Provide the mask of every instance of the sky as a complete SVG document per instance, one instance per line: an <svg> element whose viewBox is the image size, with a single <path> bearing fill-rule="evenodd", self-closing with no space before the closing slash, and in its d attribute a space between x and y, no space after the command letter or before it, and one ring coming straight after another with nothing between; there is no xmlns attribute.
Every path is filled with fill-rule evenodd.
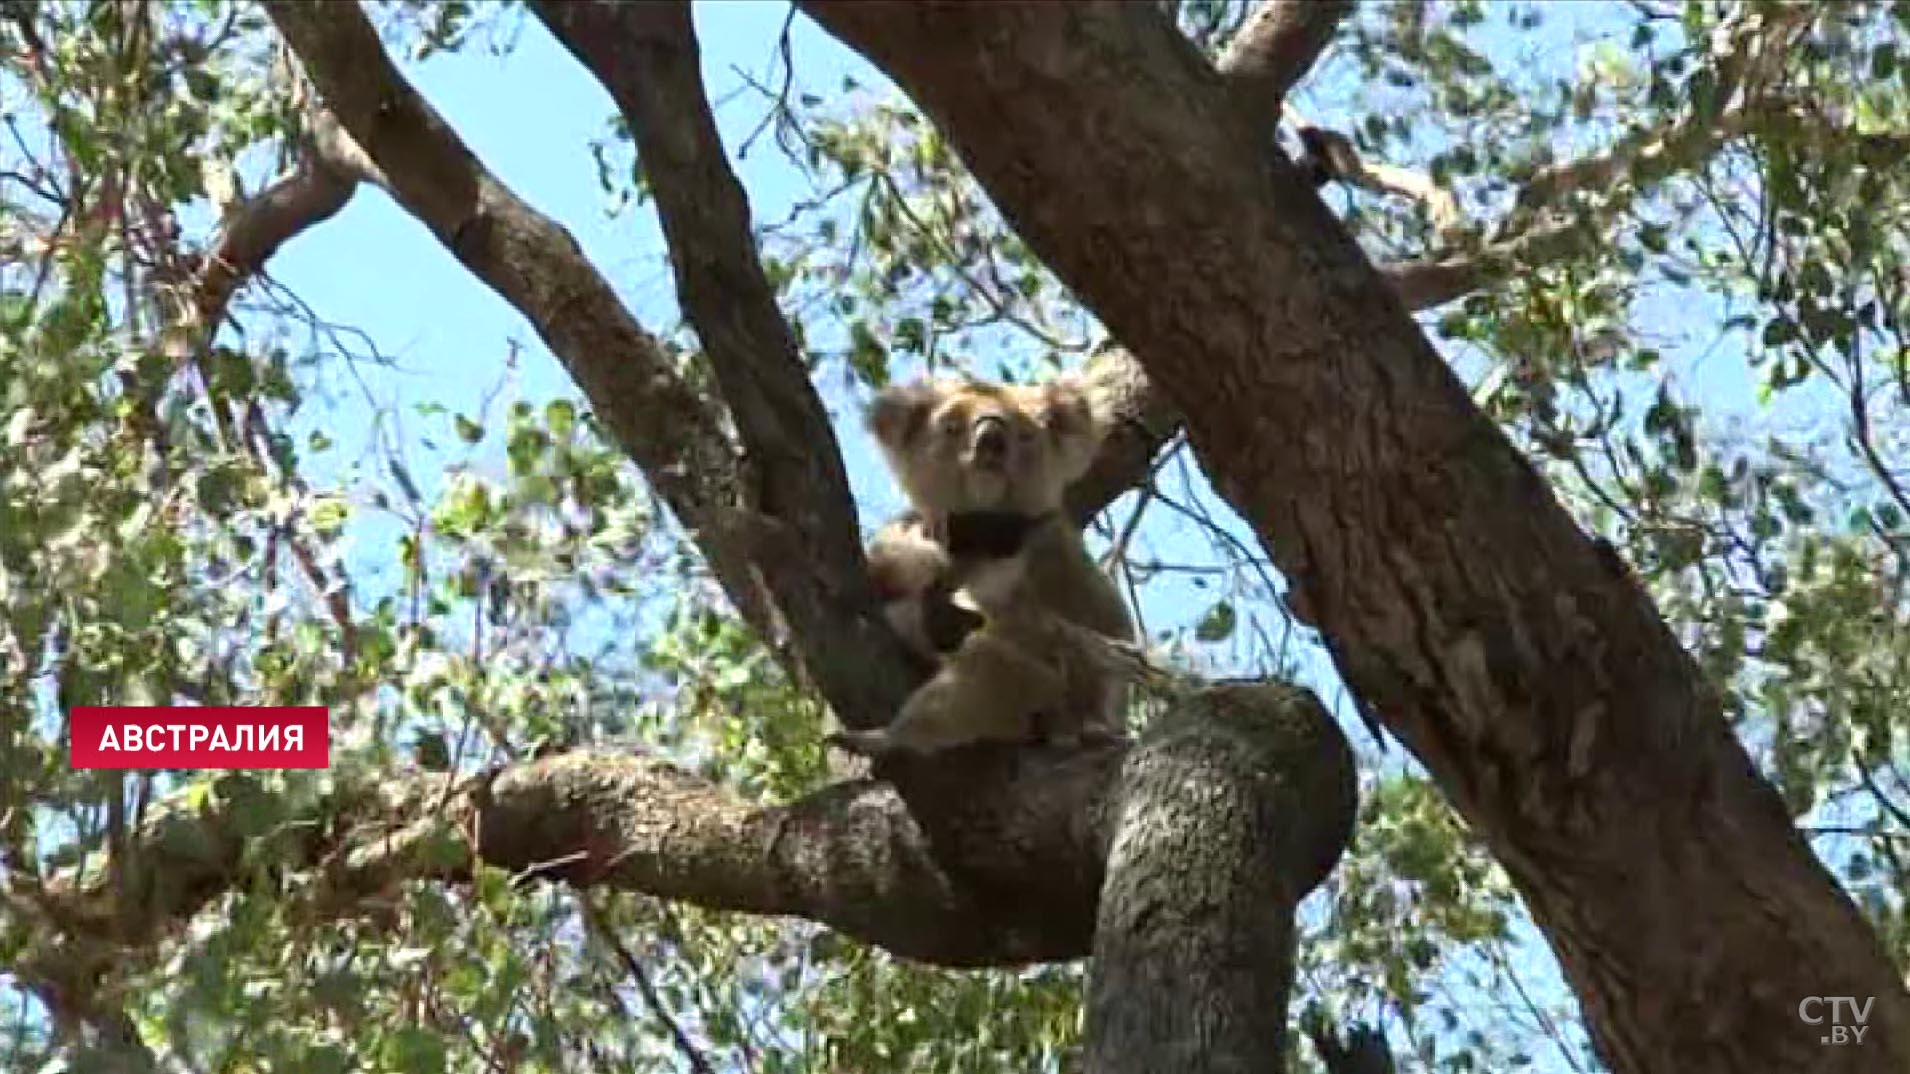
<svg viewBox="0 0 1910 1074"><path fill-rule="evenodd" d="M543 399L577 393L526 321L453 259L426 230L381 192L366 188L338 216L287 245L270 264L270 275L329 320L361 330L392 363L355 362L353 376L333 385L331 405L309 408L299 419L339 442L332 460L316 460L315 473L361 460L374 435L373 403L390 438L406 448L408 465L429 499L448 459L418 449L417 435L429 427L441 443L455 439L412 409L433 402L474 417L505 375L507 354L518 351L509 389L492 400L492 417L512 398ZM534 22L526 22L504 58L476 45L407 65L408 76L491 170L525 201L564 224L648 330L669 331L679 319L663 243L649 205L611 215L589 144L606 137L614 105L584 69ZM765 135L741 161L733 154L766 113L765 101L744 79L773 85L776 44L787 10L782 4L728 0L694 7L709 95L718 104L718 123L758 224L781 219L811 187ZM864 395L850 395L835 376L817 381L833 420L866 531L904 504L859 421ZM831 92L849 75L878 97L894 92L885 78L833 39L798 18L791 50L799 86ZM1155 631L1196 622L1214 599L1202 580L1161 578L1144 595L1143 619ZM355 586L376 590L395 559L388 550L400 531L396 522L361 516L350 563ZM1344 705L1344 687L1321 652L1300 648L1301 677L1341 713L1350 734L1366 735ZM1183 560L1213 562L1207 551L1177 548L1186 525L1155 511L1146 529L1150 540L1164 542ZM1223 509L1231 535L1253 546L1251 531ZM493 452L473 469L501 473L501 454ZM1202 502L1218 503L1199 474L1189 468ZM1131 497L1117 502L1109 517L1122 518Z"/></svg>

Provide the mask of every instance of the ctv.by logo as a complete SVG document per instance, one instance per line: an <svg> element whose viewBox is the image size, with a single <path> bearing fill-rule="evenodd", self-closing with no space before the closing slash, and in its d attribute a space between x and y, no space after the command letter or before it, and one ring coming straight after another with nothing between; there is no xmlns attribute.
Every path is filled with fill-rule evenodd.
<svg viewBox="0 0 1910 1074"><path fill-rule="evenodd" d="M1827 1030L1819 1042L1829 1045L1861 1043L1867 1028L1866 1021L1875 997L1866 997L1859 1003L1856 998L1845 996L1809 996L1801 1000L1798 1006L1799 1019L1809 1025L1822 1025L1828 1020ZM1822 1011L1826 1006L1829 1012L1827 1017Z"/></svg>

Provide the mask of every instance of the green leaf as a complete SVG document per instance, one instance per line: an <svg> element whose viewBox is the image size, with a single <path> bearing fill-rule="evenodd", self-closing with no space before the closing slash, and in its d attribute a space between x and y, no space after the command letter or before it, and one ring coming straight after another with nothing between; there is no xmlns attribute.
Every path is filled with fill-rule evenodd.
<svg viewBox="0 0 1910 1074"><path fill-rule="evenodd" d="M1200 642L1212 644L1225 640L1234 633L1237 623L1237 616L1233 605L1227 601L1220 601L1213 605L1196 625L1195 636Z"/></svg>
<svg viewBox="0 0 1910 1074"><path fill-rule="evenodd" d="M574 403L566 399L555 399L545 405L545 421L552 437L559 441L567 440L573 435L577 421L577 411Z"/></svg>
<svg viewBox="0 0 1910 1074"><path fill-rule="evenodd" d="M403 1027L393 1031L387 1035L380 1050L382 1063L387 1068L400 1074L443 1074L447 1067L447 1055L444 1043L437 1035L417 1027Z"/></svg>

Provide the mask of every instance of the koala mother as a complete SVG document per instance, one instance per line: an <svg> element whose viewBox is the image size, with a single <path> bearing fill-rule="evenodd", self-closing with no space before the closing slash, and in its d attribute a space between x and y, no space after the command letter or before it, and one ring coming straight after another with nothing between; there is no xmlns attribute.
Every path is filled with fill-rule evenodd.
<svg viewBox="0 0 1910 1074"><path fill-rule="evenodd" d="M868 423L912 508L879 530L868 552L871 572L891 622L915 651L940 666L886 728L842 733L835 741L853 751L874 756L899 748L925 753L979 740L1073 740L1122 734L1126 692L1121 678L1052 626L1054 616L1121 642L1134 641L1135 626L1115 586L1097 567L1063 508L1063 493L1090 465L1108 426L1081 380L1067 375L1042 385L1016 386L969 380L933 380L883 390L868 409Z"/></svg>

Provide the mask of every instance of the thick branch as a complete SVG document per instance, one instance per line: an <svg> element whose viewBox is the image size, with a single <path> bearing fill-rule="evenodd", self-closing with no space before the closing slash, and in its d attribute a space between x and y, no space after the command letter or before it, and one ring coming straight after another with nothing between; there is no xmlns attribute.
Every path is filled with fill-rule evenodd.
<svg viewBox="0 0 1910 1074"><path fill-rule="evenodd" d="M810 512L847 510L828 502L830 475L805 471L804 495L789 505L774 480L788 468L785 459L744 457L730 444L719 409L681 375L677 359L639 325L561 225L531 208L495 178L390 63L364 13L354 6L282 2L267 9L339 123L382 173L395 200L430 229L456 258L527 318L575 379L597 413L696 542L717 578L749 623L789 665L811 672L841 719L855 727L886 722L910 687L898 643L875 615L875 601L859 571L845 571L840 517L818 536L804 535ZM762 388L787 381L768 358L754 374L739 375L733 351L723 388L742 383L741 416L761 435L765 410L788 398L786 391ZM790 550L808 540L821 541L828 553L816 569ZM745 345L758 326L746 326L732 336L714 332L705 346ZM845 660L842 654L860 649L863 661ZM709 226L725 228L720 212Z"/></svg>
<svg viewBox="0 0 1910 1074"><path fill-rule="evenodd" d="M805 917L909 958L956 966L1007 965L1082 957L1088 952L1112 817L1108 807L1128 749L1113 744L1083 751L983 746L894 767L890 782L863 780L828 787L788 806L761 807L658 760L625 754L570 752L511 767L447 791L440 774L355 790L287 818L278 803L233 798L194 812L166 811L133 839L120 879L130 897L116 898L105 877L93 873L83 888L56 881L34 899L21 966L77 984L114 966L127 950L147 950L243 878L262 838L278 842L264 857L321 877L304 905L319 918L352 913L406 879L467 880L476 861L522 876L633 891L721 910ZM1311 695L1276 686L1223 695L1217 704L1275 702L1290 718L1265 738L1260 770L1276 772L1305 804L1281 815L1280 885L1301 894L1320 883L1341 852L1352 821L1350 753L1330 718Z"/></svg>
<svg viewBox="0 0 1910 1074"><path fill-rule="evenodd" d="M845 0L808 0L802 7L891 76L938 124L1022 238L1131 350L1188 421L1189 438L1218 491L1251 523L1352 687L1417 756L1516 881L1583 1001L1594 1038L1610 1066L1632 1071L1910 1069L1910 997L1861 916L1795 832L1775 791L1759 777L1702 679L1637 582L1577 528L1535 471L1473 402L1349 235L1285 158L1240 138L1229 90L1154 6L1113 2L873 5ZM1795 1016L1796 996L1876 996L1865 1051L1827 1049Z"/></svg>
<svg viewBox="0 0 1910 1074"><path fill-rule="evenodd" d="M879 726L895 709L857 701L886 694L868 688L872 681L899 699L907 686L899 644L853 610L870 606L854 507L836 438L756 251L745 193L728 165L704 87L688 2L653 3L536 3L536 14L611 94L631 130L655 198L683 306L702 343L735 424L759 509L778 526L777 550L757 563L804 652L807 666L850 726Z"/></svg>
<svg viewBox="0 0 1910 1074"><path fill-rule="evenodd" d="M1509 272L1570 257L1607 238L1599 230L1600 217L1586 219L1564 212L1568 199L1581 191L1628 185L1635 191L1702 165L1747 129L1750 119L1768 106L1764 96L1786 47L1809 22L1810 4L1776 8L1772 19L1752 9L1726 31L1737 39L1719 65L1730 76L1719 85L1728 107L1716 112L1692 111L1666 126L1630 137L1609 150L1556 165L1533 176L1515 199L1515 207L1479 249L1378 266L1381 274L1409 310L1429 310L1501 281ZM1150 415L1151 436L1134 429L1104 448L1093 472L1070 499L1080 517L1091 517L1146 476L1148 462L1180 427L1179 418L1124 352L1117 352L1108 362L1130 368L1105 375L1123 385L1125 405L1132 412ZM1465 222L1455 199L1424 174L1363 160L1344 135L1318 127L1310 129L1309 160L1331 177L1383 193L1403 195L1424 203L1439 234L1450 238ZM1272 0L1240 31L1244 40L1253 26L1294 25ZM1224 74L1232 60L1232 52L1220 62ZM1300 9L1333 6L1300 2Z"/></svg>
<svg viewBox="0 0 1910 1074"><path fill-rule="evenodd" d="M786 807L758 807L660 761L621 754L571 753L514 766L447 796L440 776L422 777L291 819L279 831L345 830L342 843L292 838L274 857L297 869L322 869L323 879L308 904L320 917L351 913L405 879L465 880L475 861L526 876L644 893L722 910L807 917L907 956L954 965L1008 964L1082 955L1088 942L1099 856L1091 824L1042 823L1012 846L967 839L966 875L1025 886L1024 899L983 905L957 887L934 860L929 841L891 786L870 780L839 784ZM241 879L248 843L261 837L250 817L271 812L266 803L233 801L195 813L171 813L142 833L127 858L124 882L137 897L116 901L100 876L80 890L54 883L41 897L45 921L22 965L61 965L60 979L106 969L123 949L148 948ZM993 751L963 769L979 779L945 823L998 829L1087 814L1121 763L1120 749L1069 756Z"/></svg>
<svg viewBox="0 0 1910 1074"><path fill-rule="evenodd" d="M1163 718L1127 759L1096 929L1086 1020L1087 1069L1100 1074L1150 1074L1157 1071L1252 1072L1284 1070L1286 1013L1292 978L1294 912L1304 891L1290 887L1287 878L1320 871L1320 826L1308 820L1319 811L1350 820L1356 810L1351 755L1328 758L1321 746L1347 748L1337 734L1323 740L1303 695L1260 688L1217 689ZM1345 773L1341 783L1312 773Z"/></svg>
<svg viewBox="0 0 1910 1074"><path fill-rule="evenodd" d="M1227 77L1240 104L1271 119L1279 114L1279 106L1289 91L1310 70L1331 41L1339 25L1354 8L1353 0L1264 0L1246 20L1219 60L1219 70Z"/></svg>

